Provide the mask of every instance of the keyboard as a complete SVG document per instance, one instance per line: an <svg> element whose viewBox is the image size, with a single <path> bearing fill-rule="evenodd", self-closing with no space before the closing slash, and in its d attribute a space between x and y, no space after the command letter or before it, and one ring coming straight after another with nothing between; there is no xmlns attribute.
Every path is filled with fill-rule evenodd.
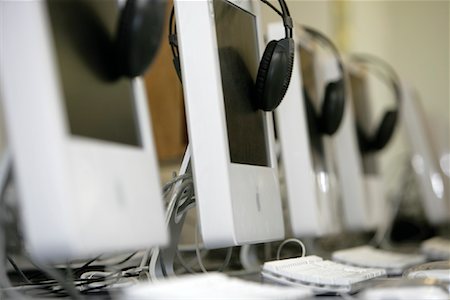
<svg viewBox="0 0 450 300"><path fill-rule="evenodd" d="M353 248L336 251L331 255L333 260L344 264L369 268L380 268L385 269L388 275L400 275L407 269L412 266L424 263L426 259L424 255L416 254L406 254L383 250L368 246L362 246Z"/></svg>
<svg viewBox="0 0 450 300"><path fill-rule="evenodd" d="M393 287L389 286L385 287L372 287L365 290L360 294L360 299L381 300L408 300L415 299L438 300L442 300L449 299L449 294L444 288L436 286L414 286L405 286Z"/></svg>
<svg viewBox="0 0 450 300"><path fill-rule="evenodd" d="M447 286L448 286L450 293L450 260L445 261L439 261L422 264L411 268L404 273L403 277L414 279L418 279L417 278L426 280L430 282L438 282Z"/></svg>
<svg viewBox="0 0 450 300"><path fill-rule="evenodd" d="M386 272L382 269L366 268L352 267L328 260L324 260L320 257L312 255L310 256L266 262L263 267L262 273L263 277L269 280L291 286L308 287L312 289L315 294L340 293L352 293L357 291L364 287L368 281L375 278L385 276Z"/></svg>
<svg viewBox="0 0 450 300"><path fill-rule="evenodd" d="M422 242L421 247L421 252L430 260L449 260L450 258L450 239L448 239L440 237L435 237Z"/></svg>
<svg viewBox="0 0 450 300"><path fill-rule="evenodd" d="M306 288L295 288L283 286L279 286L248 281L228 276L221 273L206 273L208 274L186 275L174 278L166 279L156 282L150 282L142 283L123 289L119 295L118 299L131 299L135 300L142 299L280 299L293 300L297 299L310 298L313 294L311 290Z"/></svg>

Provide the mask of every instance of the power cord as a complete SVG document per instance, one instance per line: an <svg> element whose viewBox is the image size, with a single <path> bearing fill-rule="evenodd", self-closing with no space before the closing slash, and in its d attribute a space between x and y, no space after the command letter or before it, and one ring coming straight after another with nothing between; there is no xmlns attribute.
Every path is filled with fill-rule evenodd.
<svg viewBox="0 0 450 300"><path fill-rule="evenodd" d="M199 227L197 222L196 221L195 240L195 246L196 244L195 251L198 263L200 268L203 273L207 273L209 272L206 268L203 263L203 259L200 252L199 241L198 237L199 233ZM231 260L232 255L233 247L229 247L227 250L227 253L223 264L222 265L216 272L223 272L225 269L229 264Z"/></svg>
<svg viewBox="0 0 450 300"><path fill-rule="evenodd" d="M301 249L301 256L299 257L304 257L306 254L306 248L304 244L301 240L295 238L291 238L282 242L279 246L277 252L276 259L279 260L280 260L280 258L281 252L284 246L289 243L296 243L300 245Z"/></svg>

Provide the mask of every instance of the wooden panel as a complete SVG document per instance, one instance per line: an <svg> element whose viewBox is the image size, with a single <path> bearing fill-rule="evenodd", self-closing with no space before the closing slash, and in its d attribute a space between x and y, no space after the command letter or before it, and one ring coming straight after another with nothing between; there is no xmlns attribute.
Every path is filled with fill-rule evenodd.
<svg viewBox="0 0 450 300"><path fill-rule="evenodd" d="M146 86L153 127L156 146L159 160L165 161L179 158L184 153L187 143L186 124L184 110L184 106L182 88L172 63L172 53L168 41L168 25L170 12L172 8L172 1L168 1L166 23L159 51L150 69L144 77Z"/></svg>

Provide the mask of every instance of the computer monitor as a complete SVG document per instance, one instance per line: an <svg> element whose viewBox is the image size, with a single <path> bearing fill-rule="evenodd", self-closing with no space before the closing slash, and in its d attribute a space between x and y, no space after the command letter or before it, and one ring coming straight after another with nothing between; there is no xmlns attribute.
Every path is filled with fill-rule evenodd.
<svg viewBox="0 0 450 300"><path fill-rule="evenodd" d="M404 96L400 110L402 114L401 119L403 122L411 153L411 162L418 185L423 206L426 218L431 224L436 225L444 224L450 222L450 192L449 180L441 168L440 163L439 151L436 146L432 138L433 132L437 127L431 127L430 121L426 116L417 93L411 86L403 81L402 87Z"/></svg>
<svg viewBox="0 0 450 300"><path fill-rule="evenodd" d="M286 186L290 223L293 235L298 237L313 236L320 236L339 232L341 227L339 196L336 174L334 169L331 142L330 138L324 137L312 123L306 111L321 103L306 103L303 94L303 87L308 88L313 95L322 94L324 80L331 79L318 76L322 69L321 58L315 48L315 43L304 35L296 34L296 52L291 82L284 100L276 110L277 135L281 146L281 159L285 173ZM279 23L273 23L268 26L268 39L279 39L283 34L283 26Z"/></svg>
<svg viewBox="0 0 450 300"><path fill-rule="evenodd" d="M373 229L376 225L375 215L376 217L375 209L366 190L362 159L359 151L355 121L354 110L351 104L352 91L347 77L345 83L347 87L346 92L346 98L348 105L346 105L342 123L336 133L332 138L332 144L335 164L338 177L338 183L341 191L340 195L341 199L343 224L346 230L355 231L365 231ZM324 66L329 77L335 74L334 77L339 76L335 61L329 59L323 62Z"/></svg>
<svg viewBox="0 0 450 300"><path fill-rule="evenodd" d="M260 27L259 1L228 1L224 0L202 1L191 1L175 0L175 9L184 93L197 208L201 233L205 247L215 248L280 240L284 237L284 228L274 144L273 124L271 114L256 109L252 106L256 76L263 48Z"/></svg>
<svg viewBox="0 0 450 300"><path fill-rule="evenodd" d="M359 203L365 207L361 210L367 218L365 225L366 229L376 228L387 221L388 215L386 212L388 208L387 199L383 183L378 164L378 153L362 153L359 148L359 155L361 162L365 192L365 198ZM354 116L353 128L356 130L356 122L367 132L373 132L371 117L371 108L368 100L371 96L370 89L369 78L366 70L359 65L347 62L346 67L348 73L351 97L349 103L353 106Z"/></svg>
<svg viewBox="0 0 450 300"><path fill-rule="evenodd" d="M140 79L110 79L108 53L118 14L117 1L106 1L11 1L1 2L0 37L0 83L1 97L4 107L8 138L12 150L14 178L18 188L21 224L26 250L35 260L52 263L65 262L74 259L96 256L102 253L143 249L167 243L168 235L165 225L159 177L143 84Z"/></svg>

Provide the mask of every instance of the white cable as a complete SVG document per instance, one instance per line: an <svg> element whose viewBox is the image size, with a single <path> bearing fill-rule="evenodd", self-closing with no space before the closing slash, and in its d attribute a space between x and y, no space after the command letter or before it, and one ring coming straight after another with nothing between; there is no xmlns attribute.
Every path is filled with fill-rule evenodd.
<svg viewBox="0 0 450 300"><path fill-rule="evenodd" d="M8 277L6 266L2 265L6 262L6 240L5 225L3 222L3 214L2 216L3 208L3 198L0 198L0 265L0 299L2 299L4 294L13 299L30 299L23 294L17 291L12 285ZM12 156L8 147L6 147L0 162L0 197L3 197L4 190L7 184L9 176L10 169L12 162Z"/></svg>
<svg viewBox="0 0 450 300"><path fill-rule="evenodd" d="M360 298L355 297L350 294L346 293L340 293L339 296L343 298L345 300L357 300Z"/></svg>
<svg viewBox="0 0 450 300"><path fill-rule="evenodd" d="M194 237L195 239L195 243L196 247L195 250L198 262L199 265L202 272L204 273L208 273L208 272L205 267L203 263L203 261L200 253L198 237L199 229L198 222L196 222L196 224L195 228L196 228Z"/></svg>
<svg viewBox="0 0 450 300"><path fill-rule="evenodd" d="M279 260L280 260L280 256L282 248L287 244L293 242L294 242L300 245L301 247L302 252L301 257L304 257L306 254L306 248L304 244L301 240L295 238L291 238L284 241L280 244L278 248L277 253L276 259Z"/></svg>
<svg viewBox="0 0 450 300"><path fill-rule="evenodd" d="M175 210L179 201L183 195L183 192L189 188L193 183L192 179L186 178L182 183L178 181L174 189L170 194L170 200L166 212L166 227L169 227L170 219L172 214L175 213ZM149 274L152 281L157 281L159 277L156 270L158 258L160 254L159 248L153 248L150 253L150 261L148 266L149 270ZM147 263L144 261L144 257L146 260L149 256L145 255L141 262L141 266L143 266ZM179 176L185 176L181 175Z"/></svg>
<svg viewBox="0 0 450 300"><path fill-rule="evenodd" d="M3 154L0 163L0 187L1 191L0 195L3 195L4 190L8 180L10 174L10 170L12 163L12 156L9 148L7 147L3 150Z"/></svg>
<svg viewBox="0 0 450 300"><path fill-rule="evenodd" d="M157 275L156 268L157 263L160 252L159 248L156 247L151 250L151 256L150 262L148 267L149 269L149 274L151 281L159 281L159 276Z"/></svg>

